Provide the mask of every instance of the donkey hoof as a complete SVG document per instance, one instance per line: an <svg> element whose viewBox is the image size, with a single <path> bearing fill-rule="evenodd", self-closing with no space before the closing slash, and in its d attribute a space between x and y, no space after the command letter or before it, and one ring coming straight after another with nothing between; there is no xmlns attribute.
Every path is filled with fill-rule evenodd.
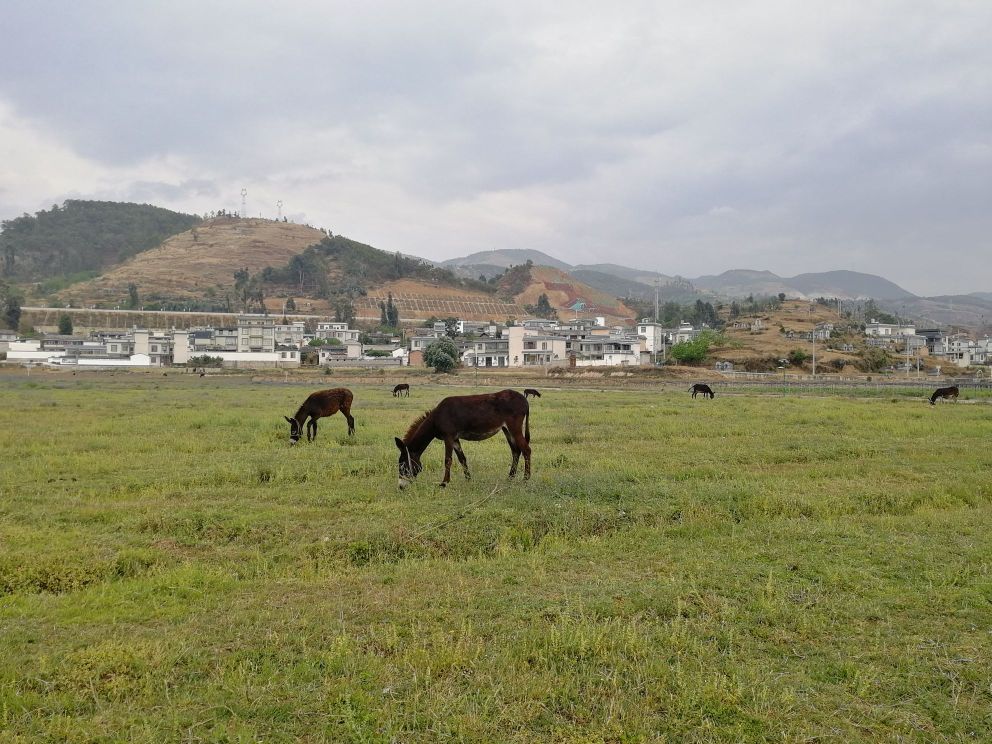
<svg viewBox="0 0 992 744"><path fill-rule="evenodd" d="M446 482L442 482L438 484L439 489L440 488L446 488L447 484Z"/></svg>

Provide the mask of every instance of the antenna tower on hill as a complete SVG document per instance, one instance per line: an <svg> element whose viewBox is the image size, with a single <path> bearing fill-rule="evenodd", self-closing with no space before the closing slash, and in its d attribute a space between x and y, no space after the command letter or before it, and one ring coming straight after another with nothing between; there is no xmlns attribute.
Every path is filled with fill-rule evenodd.
<svg viewBox="0 0 992 744"><path fill-rule="evenodd" d="M277 213L277 220L280 221L282 220L282 211L283 201L279 199L276 203L278 212Z"/></svg>
<svg viewBox="0 0 992 744"><path fill-rule="evenodd" d="M241 190L241 195L242 199L241 206L241 217L247 217L246 204L247 190L244 186Z"/></svg>

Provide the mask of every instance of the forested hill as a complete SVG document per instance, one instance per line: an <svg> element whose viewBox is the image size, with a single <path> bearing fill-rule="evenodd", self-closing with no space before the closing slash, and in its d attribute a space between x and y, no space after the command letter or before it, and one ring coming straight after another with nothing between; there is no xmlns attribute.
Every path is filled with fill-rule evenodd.
<svg viewBox="0 0 992 744"><path fill-rule="evenodd" d="M0 275L19 281L35 281L87 272L99 272L160 244L168 237L188 230L201 221L199 217L144 204L97 201L67 200L63 205L2 222L0 229Z"/></svg>

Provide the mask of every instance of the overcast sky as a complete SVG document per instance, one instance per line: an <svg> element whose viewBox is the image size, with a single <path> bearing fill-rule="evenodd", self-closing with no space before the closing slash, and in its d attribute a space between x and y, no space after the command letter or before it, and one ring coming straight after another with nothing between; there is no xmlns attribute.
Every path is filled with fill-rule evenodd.
<svg viewBox="0 0 992 744"><path fill-rule="evenodd" d="M878 273L919 294L992 290L992 2L969 2L771 2L460 2L240 3L49 2L5 4L0 52L0 218L9 218L75 197L139 201L192 212L240 208L242 187L248 189L248 214L275 217L277 199L289 216L380 247L439 260L491 248L535 248L573 263L612 261L691 277L736 268L767 269L782 275L839 268Z"/></svg>

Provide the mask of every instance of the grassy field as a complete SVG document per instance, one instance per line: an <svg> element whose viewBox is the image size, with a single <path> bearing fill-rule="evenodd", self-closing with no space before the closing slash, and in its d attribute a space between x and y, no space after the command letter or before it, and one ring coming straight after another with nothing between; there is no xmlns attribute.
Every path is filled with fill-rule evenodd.
<svg viewBox="0 0 992 744"><path fill-rule="evenodd" d="M384 386L353 385L358 434L349 440L341 416L323 421L317 443L289 448L284 420L312 387L251 383L248 378L132 375L102 377L0 377L0 741L674 741L989 741L992 737L992 407L983 403L929 406L921 398L785 397L752 393L693 402L685 392L550 391L532 405L533 480L507 482L508 450L502 438L464 445L475 478L467 483L456 466L450 488L437 490L443 449L437 442L425 454L426 471L412 490L397 491L395 436L450 389L415 385L410 399L392 399Z"/></svg>

